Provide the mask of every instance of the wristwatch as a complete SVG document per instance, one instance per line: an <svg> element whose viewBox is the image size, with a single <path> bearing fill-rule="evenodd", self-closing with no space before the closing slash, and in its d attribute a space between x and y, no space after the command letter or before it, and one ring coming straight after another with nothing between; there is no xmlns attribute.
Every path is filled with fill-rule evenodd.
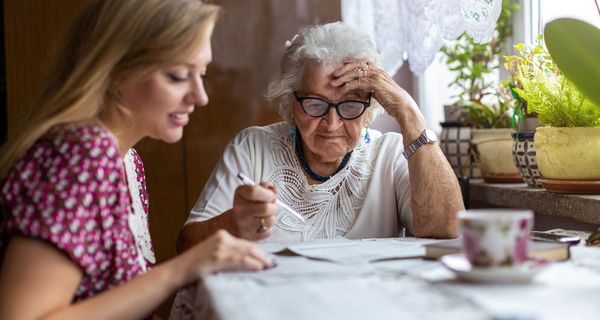
<svg viewBox="0 0 600 320"><path fill-rule="evenodd" d="M419 149L422 146L426 144L434 144L437 140L437 136L433 131L429 129L425 129L418 138L408 145L403 152L404 157L407 159Z"/></svg>

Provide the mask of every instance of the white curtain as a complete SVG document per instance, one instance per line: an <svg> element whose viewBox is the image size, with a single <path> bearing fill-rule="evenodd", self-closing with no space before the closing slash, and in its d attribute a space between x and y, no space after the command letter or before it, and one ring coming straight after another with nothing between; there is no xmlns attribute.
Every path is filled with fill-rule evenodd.
<svg viewBox="0 0 600 320"><path fill-rule="evenodd" d="M410 62L410 70L416 75L422 74L432 61L434 57L446 40L453 40L466 31L475 41L480 43L487 42L493 34L496 22L501 12L501 0L341 0L342 20L348 24L371 35L381 55L381 64L389 74L394 75L406 59Z"/></svg>

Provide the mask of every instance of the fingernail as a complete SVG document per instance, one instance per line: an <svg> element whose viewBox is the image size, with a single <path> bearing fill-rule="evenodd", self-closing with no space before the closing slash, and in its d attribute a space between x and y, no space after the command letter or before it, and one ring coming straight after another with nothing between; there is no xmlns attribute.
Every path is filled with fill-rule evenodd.
<svg viewBox="0 0 600 320"><path fill-rule="evenodd" d="M274 268L278 265L276 260L273 259L271 262L271 265L267 268Z"/></svg>
<svg viewBox="0 0 600 320"><path fill-rule="evenodd" d="M263 270L266 270L274 268L278 265L274 263L270 265L265 265L263 268Z"/></svg>

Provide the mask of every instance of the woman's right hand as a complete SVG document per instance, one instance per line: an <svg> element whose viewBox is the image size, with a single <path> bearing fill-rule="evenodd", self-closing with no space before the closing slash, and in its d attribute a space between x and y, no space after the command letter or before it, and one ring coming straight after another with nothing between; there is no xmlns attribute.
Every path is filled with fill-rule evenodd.
<svg viewBox="0 0 600 320"><path fill-rule="evenodd" d="M221 229L205 240L192 247L183 254L186 260L187 271L184 281L184 285L195 281L202 277L219 271L240 269L257 271L269 268L273 266L273 262L252 242L234 237L225 230Z"/></svg>
<svg viewBox="0 0 600 320"><path fill-rule="evenodd" d="M274 186L269 183L263 182L257 186L243 185L237 188L235 192L232 211L233 218L237 231L237 236L244 239L256 241L268 238L271 234L271 228L275 222L278 207L275 203L277 199Z"/></svg>

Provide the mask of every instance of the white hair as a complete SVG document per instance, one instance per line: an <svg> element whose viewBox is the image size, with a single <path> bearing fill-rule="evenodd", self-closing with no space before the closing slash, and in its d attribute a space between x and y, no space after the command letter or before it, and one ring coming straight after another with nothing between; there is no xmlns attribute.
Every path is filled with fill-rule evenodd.
<svg viewBox="0 0 600 320"><path fill-rule="evenodd" d="M365 59L378 66L379 62L379 55L373 43L368 35L352 28L341 22L335 22L322 25L309 26L299 35L286 42L287 49L280 62L281 74L269 84L266 96L274 105L284 120L294 123L292 107L295 102L293 98L293 92L298 89L303 74L306 66L315 62L319 65L340 65L347 59ZM383 113L383 108L373 99L372 104L365 114L369 123L379 114Z"/></svg>

